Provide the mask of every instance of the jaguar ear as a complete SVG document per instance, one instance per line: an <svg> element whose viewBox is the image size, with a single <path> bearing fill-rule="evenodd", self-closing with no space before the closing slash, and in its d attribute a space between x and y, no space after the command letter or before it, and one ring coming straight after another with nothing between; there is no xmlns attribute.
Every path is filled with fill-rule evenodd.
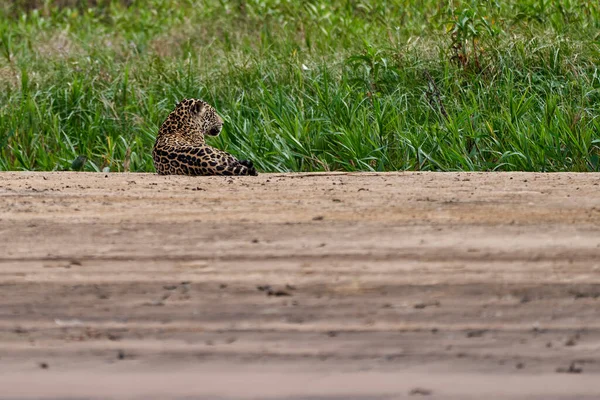
<svg viewBox="0 0 600 400"><path fill-rule="evenodd" d="M192 111L196 113L200 113L200 112L204 107L204 103L201 101L195 101L192 106Z"/></svg>

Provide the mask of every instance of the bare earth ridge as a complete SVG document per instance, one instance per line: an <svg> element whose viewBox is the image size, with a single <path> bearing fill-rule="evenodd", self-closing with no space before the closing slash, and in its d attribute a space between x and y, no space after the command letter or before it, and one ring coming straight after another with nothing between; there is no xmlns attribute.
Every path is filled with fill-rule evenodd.
<svg viewBox="0 0 600 400"><path fill-rule="evenodd" d="M150 174L42 173L0 173L0 399L380 399L600 399L600 174L472 173L381 173L263 174L257 177L165 177Z"/></svg>

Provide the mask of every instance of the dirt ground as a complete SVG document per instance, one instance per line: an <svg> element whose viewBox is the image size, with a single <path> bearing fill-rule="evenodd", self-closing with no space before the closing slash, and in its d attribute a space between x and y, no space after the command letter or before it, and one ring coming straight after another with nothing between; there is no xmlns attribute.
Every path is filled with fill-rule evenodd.
<svg viewBox="0 0 600 400"><path fill-rule="evenodd" d="M511 173L263 174L258 177L165 177L149 174L59 173L0 173L0 398L5 399L359 399L600 399L600 175Z"/></svg>

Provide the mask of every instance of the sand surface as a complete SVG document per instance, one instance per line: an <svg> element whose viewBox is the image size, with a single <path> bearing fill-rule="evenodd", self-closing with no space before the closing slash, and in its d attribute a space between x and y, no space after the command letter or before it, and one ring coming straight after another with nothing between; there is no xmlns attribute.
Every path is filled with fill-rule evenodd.
<svg viewBox="0 0 600 400"><path fill-rule="evenodd" d="M57 173L0 173L0 399L332 399L600 399L600 175L511 173L263 174L257 177L163 177L151 174Z"/></svg>

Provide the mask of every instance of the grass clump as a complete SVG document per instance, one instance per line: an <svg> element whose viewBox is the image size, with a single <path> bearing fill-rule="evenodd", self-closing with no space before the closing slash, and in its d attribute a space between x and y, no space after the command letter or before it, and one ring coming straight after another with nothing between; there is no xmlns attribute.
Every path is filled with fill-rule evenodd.
<svg viewBox="0 0 600 400"><path fill-rule="evenodd" d="M261 171L390 170L453 170L600 171L600 3L582 0L471 1L349 0L296 2L291 0L183 1L161 0L139 1L47 1L20 0L0 7L0 170L68 170L79 156L85 157L84 171L153 171L151 149L157 129L177 102L186 97L200 97L214 105L225 120L224 132L210 142L240 157L252 159Z"/></svg>

